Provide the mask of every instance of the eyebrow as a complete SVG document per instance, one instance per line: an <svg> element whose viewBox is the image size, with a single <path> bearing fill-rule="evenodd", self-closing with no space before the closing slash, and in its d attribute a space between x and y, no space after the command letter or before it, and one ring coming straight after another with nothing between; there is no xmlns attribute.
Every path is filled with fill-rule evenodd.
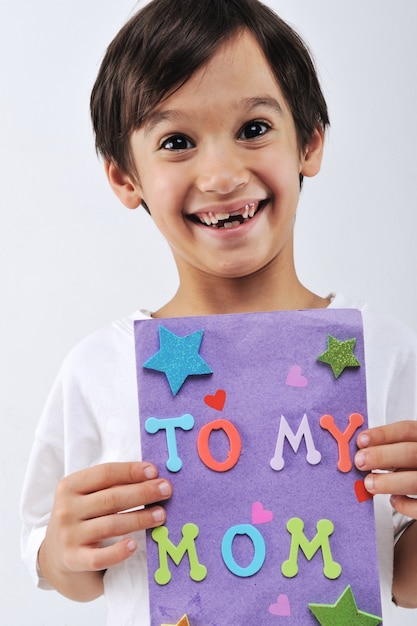
<svg viewBox="0 0 417 626"><path fill-rule="evenodd" d="M177 110L168 110L160 111L156 110L149 114L146 119L143 126L145 135L149 134L157 125L165 121L174 122L187 119L187 115Z"/></svg>
<svg viewBox="0 0 417 626"><path fill-rule="evenodd" d="M245 98L235 103L234 106L248 112L258 108L269 108L279 115L283 116L283 110L277 99L270 96L259 96L257 97ZM171 122L176 122L188 119L187 114L179 110L169 110L154 111L147 117L143 127L145 135L147 135L159 124L166 121Z"/></svg>
<svg viewBox="0 0 417 626"><path fill-rule="evenodd" d="M247 109L251 110L256 108L265 107L269 108L280 115L283 115L283 110L277 99L270 96L261 96L259 97L247 98L242 101L242 105L243 103Z"/></svg>

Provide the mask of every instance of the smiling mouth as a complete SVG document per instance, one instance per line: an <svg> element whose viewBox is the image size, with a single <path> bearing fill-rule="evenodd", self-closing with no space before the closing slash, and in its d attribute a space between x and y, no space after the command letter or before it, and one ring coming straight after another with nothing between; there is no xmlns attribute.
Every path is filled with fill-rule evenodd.
<svg viewBox="0 0 417 626"><path fill-rule="evenodd" d="M254 202L247 204L239 210L230 213L212 212L201 213L190 216L190 218L197 223L211 228L222 229L228 229L235 228L250 220L267 204L268 200L264 200L256 203Z"/></svg>

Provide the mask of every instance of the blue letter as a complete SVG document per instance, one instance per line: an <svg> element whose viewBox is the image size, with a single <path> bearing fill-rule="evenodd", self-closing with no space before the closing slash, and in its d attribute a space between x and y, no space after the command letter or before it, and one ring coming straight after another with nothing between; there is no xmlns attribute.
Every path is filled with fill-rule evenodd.
<svg viewBox="0 0 417 626"><path fill-rule="evenodd" d="M226 566L231 572L240 577L248 577L257 573L261 568L264 562L266 553L265 543L263 538L259 531L253 526L249 524L242 524L230 528L224 535L221 548L222 556ZM244 568L239 566L234 559L232 552L232 544L236 535L248 535L253 542L254 550L254 556L251 564Z"/></svg>
<svg viewBox="0 0 417 626"><path fill-rule="evenodd" d="M161 429L166 430L166 436L168 451L168 459L166 465L167 469L172 472L178 472L182 466L182 462L178 455L175 429L180 428L183 430L191 430L194 425L194 419L192 415L186 414L177 418L160 418L150 417L145 421L145 431L153 435Z"/></svg>

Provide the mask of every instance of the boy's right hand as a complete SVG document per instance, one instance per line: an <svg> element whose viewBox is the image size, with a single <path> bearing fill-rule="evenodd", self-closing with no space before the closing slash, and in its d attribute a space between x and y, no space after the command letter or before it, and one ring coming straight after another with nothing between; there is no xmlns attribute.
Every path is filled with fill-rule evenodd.
<svg viewBox="0 0 417 626"><path fill-rule="evenodd" d="M70 598L83 601L99 596L103 592L102 571L125 560L137 549L136 541L131 537L125 536L134 532L161 525L165 520L165 509L159 505L143 507L170 498L173 486L166 479L158 478L157 468L148 462L105 463L66 476L57 486L54 503L44 541L39 552L39 566L43 577L56 589ZM122 536L125 537L110 544L105 542Z"/></svg>

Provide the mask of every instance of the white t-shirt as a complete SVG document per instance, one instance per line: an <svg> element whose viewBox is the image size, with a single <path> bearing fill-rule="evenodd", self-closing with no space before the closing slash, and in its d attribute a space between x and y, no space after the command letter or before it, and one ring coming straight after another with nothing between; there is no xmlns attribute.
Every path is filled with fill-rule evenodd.
<svg viewBox="0 0 417 626"><path fill-rule="evenodd" d="M94 333L75 347L66 358L51 391L37 429L22 494L22 554L38 587L48 589L48 584L37 574L37 554L45 534L57 483L66 475L87 467L107 462L141 460L133 326L134 320L149 317L149 313L137 312ZM406 419L417 419L417 336L395 319L375 314L368 306L336 295L329 308L357 308L363 312L369 427ZM145 626L149 624L145 532L138 532L138 549L127 561L108 570L104 576L105 594L108 611L107 626ZM394 535L399 533L409 521L396 513L393 517L388 496L377 496L375 500L378 551L383 609L384 626L394 624L391 614L391 590Z"/></svg>

